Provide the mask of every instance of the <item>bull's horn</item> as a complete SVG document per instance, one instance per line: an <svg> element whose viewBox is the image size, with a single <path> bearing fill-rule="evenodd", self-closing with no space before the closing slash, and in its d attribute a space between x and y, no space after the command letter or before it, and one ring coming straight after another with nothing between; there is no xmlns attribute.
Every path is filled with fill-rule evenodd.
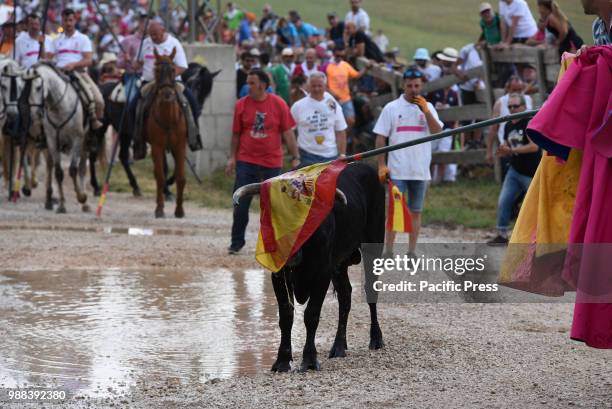
<svg viewBox="0 0 612 409"><path fill-rule="evenodd" d="M260 193L261 183L254 183L243 186L235 191L233 195L233 200L234 206L238 205L241 198L245 196L251 196L256 195Z"/></svg>
<svg viewBox="0 0 612 409"><path fill-rule="evenodd" d="M340 189L336 189L335 197L343 202L345 206L348 204L347 199L345 195Z"/></svg>

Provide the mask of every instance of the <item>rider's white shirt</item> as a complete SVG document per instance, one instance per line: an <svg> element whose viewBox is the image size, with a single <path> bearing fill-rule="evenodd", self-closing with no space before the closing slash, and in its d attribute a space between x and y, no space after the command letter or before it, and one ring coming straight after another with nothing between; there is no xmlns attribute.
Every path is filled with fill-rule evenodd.
<svg viewBox="0 0 612 409"><path fill-rule="evenodd" d="M154 81L154 65L155 63L154 48L157 49L158 54L169 56L172 52L173 48L176 48L176 53L174 59L174 63L175 65L186 69L188 65L184 50L180 42L176 38L169 34L166 33L167 37L163 43L155 44L149 36L143 41L143 68L142 81ZM178 76L177 80L181 79Z"/></svg>
<svg viewBox="0 0 612 409"><path fill-rule="evenodd" d="M37 38L32 38L28 33L23 33L18 36L15 43L16 45L15 58L18 64L23 68L29 68L38 61L38 54L40 46ZM53 41L47 36L45 36L45 42L44 49L48 54L49 52L53 53ZM41 56L42 59L45 56Z"/></svg>
<svg viewBox="0 0 612 409"><path fill-rule="evenodd" d="M53 42L54 59L57 66L61 68L69 64L78 62L83 59L82 53L88 52L92 52L92 45L90 40L86 35L81 33L76 29L72 36L68 37L65 33L60 34Z"/></svg>

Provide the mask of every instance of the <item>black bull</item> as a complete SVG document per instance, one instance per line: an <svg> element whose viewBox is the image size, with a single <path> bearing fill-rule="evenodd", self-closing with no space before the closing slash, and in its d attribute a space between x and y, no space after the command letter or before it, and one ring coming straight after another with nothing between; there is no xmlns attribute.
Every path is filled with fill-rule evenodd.
<svg viewBox="0 0 612 409"><path fill-rule="evenodd" d="M278 304L281 340L276 361L271 370L280 372L289 371L292 359L291 334L294 316L294 299L301 304L308 303L304 313L304 321L307 332L306 342L303 351L301 370L320 369L315 342L315 335L319 322L322 305L331 281L337 294L339 306L339 319L335 340L329 354L330 358L347 356L346 328L351 304L352 287L348 275L348 267L361 261L360 247L362 243L378 243L380 252L384 241L385 193L375 170L365 164L355 163L347 166L338 177L337 188L343 192L346 198L346 204L337 199L332 211L316 231L303 246L298 254L291 259L284 268L277 273L272 273L272 282ZM377 317L376 303L369 303L371 319L369 349L381 349L384 344ZM258 185L250 185L236 191L235 198L245 195L258 193ZM365 265L371 265L372 253L363 253ZM367 275L366 284L370 279L371 275Z"/></svg>

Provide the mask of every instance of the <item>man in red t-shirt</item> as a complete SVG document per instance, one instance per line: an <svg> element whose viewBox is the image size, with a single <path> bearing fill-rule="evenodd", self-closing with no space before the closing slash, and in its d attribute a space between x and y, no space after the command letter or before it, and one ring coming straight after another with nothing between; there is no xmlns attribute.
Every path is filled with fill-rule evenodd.
<svg viewBox="0 0 612 409"><path fill-rule="evenodd" d="M227 164L226 171L227 175L236 174L234 191L247 184L256 183L279 175L283 164L282 140L284 141L292 158L291 167L297 167L300 162L294 130L295 122L286 103L281 97L265 92L270 84L270 78L265 71L257 69L249 72L247 79L249 94L239 100L236 104L234 114L230 156ZM245 244L245 232L248 221L248 214L251 201L251 197L243 197L240 201L239 205L234 208L231 243L228 249L229 254L235 254L240 251Z"/></svg>

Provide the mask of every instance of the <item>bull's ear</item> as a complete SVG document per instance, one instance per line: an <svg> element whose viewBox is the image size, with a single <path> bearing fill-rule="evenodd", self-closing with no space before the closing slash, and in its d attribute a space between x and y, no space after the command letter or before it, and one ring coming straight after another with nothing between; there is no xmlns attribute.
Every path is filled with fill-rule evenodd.
<svg viewBox="0 0 612 409"><path fill-rule="evenodd" d="M176 47L173 47L173 49L171 53L169 58L170 58L171 61L173 61L176 54Z"/></svg>
<svg viewBox="0 0 612 409"><path fill-rule="evenodd" d="M154 50L154 55L157 60L159 58L159 54L155 46L154 48L153 46Z"/></svg>

